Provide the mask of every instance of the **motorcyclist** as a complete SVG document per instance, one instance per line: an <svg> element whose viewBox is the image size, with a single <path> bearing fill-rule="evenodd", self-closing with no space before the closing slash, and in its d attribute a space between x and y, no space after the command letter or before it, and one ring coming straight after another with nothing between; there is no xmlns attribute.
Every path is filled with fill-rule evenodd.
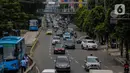
<svg viewBox="0 0 130 73"><path fill-rule="evenodd" d="M124 65L124 73L129 73L129 65L127 61L126 62Z"/></svg>

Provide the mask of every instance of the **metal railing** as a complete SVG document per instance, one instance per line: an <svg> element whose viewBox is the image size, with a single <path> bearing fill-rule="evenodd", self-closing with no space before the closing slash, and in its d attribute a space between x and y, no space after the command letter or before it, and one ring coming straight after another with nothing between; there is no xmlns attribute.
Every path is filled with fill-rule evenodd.
<svg viewBox="0 0 130 73"><path fill-rule="evenodd" d="M32 62L25 72L23 73L40 73L37 67L35 62L34 62L30 56L29 57L32 61Z"/></svg>
<svg viewBox="0 0 130 73"><path fill-rule="evenodd" d="M75 14L76 12L76 8L70 8L58 9L59 8L55 9L51 8L52 9L48 9L40 10L41 9L37 10L37 12L44 13L52 13L65 14Z"/></svg>

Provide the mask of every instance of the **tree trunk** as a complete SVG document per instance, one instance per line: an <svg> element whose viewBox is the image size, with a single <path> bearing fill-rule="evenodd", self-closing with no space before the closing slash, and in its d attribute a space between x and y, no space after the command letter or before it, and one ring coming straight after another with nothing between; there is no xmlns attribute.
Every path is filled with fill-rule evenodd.
<svg viewBox="0 0 130 73"><path fill-rule="evenodd" d="M120 44L120 48L119 46L120 50L120 54L122 58L123 56L123 39L121 39Z"/></svg>
<svg viewBox="0 0 130 73"><path fill-rule="evenodd" d="M125 40L125 44L126 52L126 59L129 60L129 55L128 51L129 47L128 42L129 41Z"/></svg>

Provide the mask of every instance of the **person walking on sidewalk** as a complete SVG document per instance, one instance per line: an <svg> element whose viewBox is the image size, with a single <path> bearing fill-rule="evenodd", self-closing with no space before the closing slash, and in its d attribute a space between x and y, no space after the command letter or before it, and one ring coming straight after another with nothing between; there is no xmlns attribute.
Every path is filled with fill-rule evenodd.
<svg viewBox="0 0 130 73"><path fill-rule="evenodd" d="M24 58L26 61L27 66L28 66L29 58L27 54L26 55L25 53Z"/></svg>
<svg viewBox="0 0 130 73"><path fill-rule="evenodd" d="M25 72L27 67L27 63L25 59L24 60L24 56L23 58L20 63L21 63L21 73L24 73Z"/></svg>

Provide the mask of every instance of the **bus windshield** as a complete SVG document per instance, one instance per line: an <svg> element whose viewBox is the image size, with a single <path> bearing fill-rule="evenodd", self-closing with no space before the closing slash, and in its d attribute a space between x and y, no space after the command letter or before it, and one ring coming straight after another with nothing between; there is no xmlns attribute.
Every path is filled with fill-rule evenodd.
<svg viewBox="0 0 130 73"><path fill-rule="evenodd" d="M14 59L15 58L13 54L14 53L15 45L11 44L3 44L4 48L3 51L4 55L4 59L7 59L5 60L10 59Z"/></svg>
<svg viewBox="0 0 130 73"><path fill-rule="evenodd" d="M29 26L37 26L38 22L37 20L30 20L29 22Z"/></svg>

